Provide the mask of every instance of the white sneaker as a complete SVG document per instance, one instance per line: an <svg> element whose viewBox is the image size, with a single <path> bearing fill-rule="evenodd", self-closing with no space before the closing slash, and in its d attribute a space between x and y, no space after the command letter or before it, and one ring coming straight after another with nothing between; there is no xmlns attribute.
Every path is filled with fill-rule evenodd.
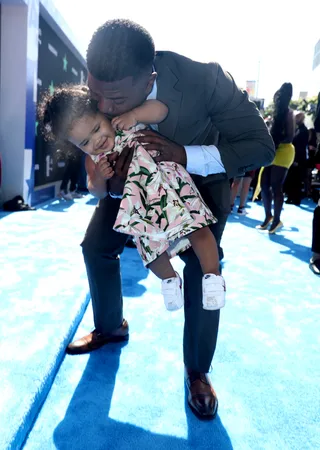
<svg viewBox="0 0 320 450"><path fill-rule="evenodd" d="M242 216L247 215L248 215L248 211L243 207L241 208L239 207L237 211L238 216L239 215L244 215Z"/></svg>
<svg viewBox="0 0 320 450"><path fill-rule="evenodd" d="M167 310L171 311L175 311L181 308L184 303L184 299L182 289L182 281L178 273L176 271L176 277L169 278L162 281L161 291L164 298L164 302Z"/></svg>
<svg viewBox="0 0 320 450"><path fill-rule="evenodd" d="M82 194L76 191L72 191L74 192L70 192L71 195L73 199L80 199L84 197Z"/></svg>
<svg viewBox="0 0 320 450"><path fill-rule="evenodd" d="M222 308L225 306L225 302L226 288L225 281L223 277L212 274L205 274L202 281L203 291L203 309L208 310L217 310Z"/></svg>
<svg viewBox="0 0 320 450"><path fill-rule="evenodd" d="M73 200L72 194L69 192L60 191L60 193L58 195L59 198L62 198L66 200L71 201Z"/></svg>

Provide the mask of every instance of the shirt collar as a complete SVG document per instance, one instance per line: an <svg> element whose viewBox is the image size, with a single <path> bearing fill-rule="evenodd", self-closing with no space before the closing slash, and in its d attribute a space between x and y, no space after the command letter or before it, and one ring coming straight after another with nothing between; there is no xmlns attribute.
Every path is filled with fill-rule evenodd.
<svg viewBox="0 0 320 450"><path fill-rule="evenodd" d="M152 90L147 98L149 100L153 100L157 99L157 80L155 79L152 89Z"/></svg>

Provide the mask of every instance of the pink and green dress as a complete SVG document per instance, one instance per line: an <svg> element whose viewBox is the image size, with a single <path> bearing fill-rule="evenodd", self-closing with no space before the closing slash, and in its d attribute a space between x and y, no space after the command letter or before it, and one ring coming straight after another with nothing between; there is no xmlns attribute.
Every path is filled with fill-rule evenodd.
<svg viewBox="0 0 320 450"><path fill-rule="evenodd" d="M189 173L179 164L168 161L156 163L150 154L134 138L134 133L146 127L145 125L139 125L128 131L118 131L113 151L121 152L127 146L134 147L134 152L126 180L118 214L114 226L114 230L134 236L138 250L145 265L149 264L166 251L172 257L185 250L190 246L188 235L193 232L216 222L215 218L203 200ZM98 157L93 157L95 162Z"/></svg>

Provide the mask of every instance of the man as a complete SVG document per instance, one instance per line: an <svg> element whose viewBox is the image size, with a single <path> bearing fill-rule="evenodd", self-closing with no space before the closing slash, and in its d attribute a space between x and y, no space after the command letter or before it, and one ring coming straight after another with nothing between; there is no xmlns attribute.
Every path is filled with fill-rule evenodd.
<svg viewBox="0 0 320 450"><path fill-rule="evenodd" d="M94 34L88 48L87 61L89 73L88 84L101 112L113 117L125 112L139 105L148 98L156 98L168 106L169 114L165 121L159 125L159 134L153 131L145 131L141 141L145 143L148 150L155 150L158 155L156 161L170 160L184 165L192 175L204 199L219 221L211 228L219 244L230 209L230 197L229 178L272 162L274 155L274 146L263 121L254 104L248 101L247 94L237 88L231 76L223 72L218 64L201 64L170 52L155 52L153 40L146 30L132 22L124 20L113 20L105 23ZM69 345L67 351L74 354L88 352L111 342L128 339L128 323L123 319L119 256L128 237L112 229L121 202L114 194L121 194L132 155L131 149L125 149L115 162L115 176L106 184L103 175L104 168L87 161L88 185L92 193L101 199L92 219L82 244L89 282L94 314L95 330L87 336ZM202 418L214 417L217 411L217 398L207 375L216 346L219 321L219 311L205 311L202 307L202 271L196 255L190 248L181 257L186 264L184 272L185 313L184 341L183 345L189 406Z"/></svg>
<svg viewBox="0 0 320 450"><path fill-rule="evenodd" d="M295 158L293 163L288 172L285 184L285 191L288 197L286 201L287 204L293 204L299 207L302 199L302 184L306 178L307 164L307 149L309 138L309 133L307 128L304 123L305 117L304 113L298 112L296 115L296 132L293 140L293 144L295 148Z"/></svg>

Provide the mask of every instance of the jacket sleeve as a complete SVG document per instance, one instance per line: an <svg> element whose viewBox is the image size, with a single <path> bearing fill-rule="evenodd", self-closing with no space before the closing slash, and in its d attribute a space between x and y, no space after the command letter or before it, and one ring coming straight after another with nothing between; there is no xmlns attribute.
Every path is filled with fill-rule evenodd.
<svg viewBox="0 0 320 450"><path fill-rule="evenodd" d="M218 146L222 161L229 178L236 176L241 175L245 172L252 170L271 164L274 158L275 152L274 143L260 114L254 103L249 100L246 92L239 90L230 74L224 72L218 64L214 63L207 64L206 89L206 101L208 112L213 124L218 130L220 134L220 138Z"/></svg>

